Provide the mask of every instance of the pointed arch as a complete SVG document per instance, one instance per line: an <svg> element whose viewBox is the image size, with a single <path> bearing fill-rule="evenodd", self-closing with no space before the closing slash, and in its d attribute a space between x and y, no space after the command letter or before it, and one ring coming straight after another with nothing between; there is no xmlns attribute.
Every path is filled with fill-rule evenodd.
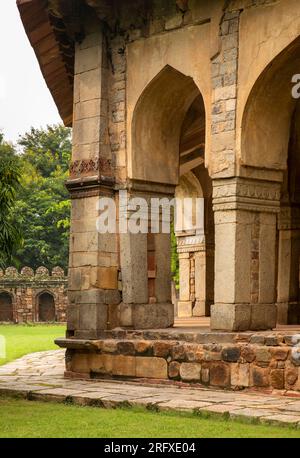
<svg viewBox="0 0 300 458"><path fill-rule="evenodd" d="M292 95L292 77L300 72L300 37L298 37L269 64L258 78L251 91L246 104L242 120L241 139L241 165L278 171L286 169L291 122L297 101Z"/></svg>
<svg viewBox="0 0 300 458"><path fill-rule="evenodd" d="M44 291L39 292L36 297L36 309L37 321L44 322L51 322L56 321L56 313L55 300L55 296L51 291L47 290L42 290Z"/></svg>
<svg viewBox="0 0 300 458"><path fill-rule="evenodd" d="M179 177L179 155L181 131L183 122L186 114L193 101L201 94L193 79L187 76L167 64L146 87L140 97L134 110L132 126L132 162L131 166L133 179L177 185Z"/></svg>
<svg viewBox="0 0 300 458"><path fill-rule="evenodd" d="M12 294L7 291L1 289L0 294L0 322L12 322L14 318L13 307L13 298Z"/></svg>
<svg viewBox="0 0 300 458"><path fill-rule="evenodd" d="M180 177L179 185L177 187L175 192L175 196L181 198L188 197L192 197L199 198L203 197L203 191L200 183L198 179L192 171L190 171Z"/></svg>

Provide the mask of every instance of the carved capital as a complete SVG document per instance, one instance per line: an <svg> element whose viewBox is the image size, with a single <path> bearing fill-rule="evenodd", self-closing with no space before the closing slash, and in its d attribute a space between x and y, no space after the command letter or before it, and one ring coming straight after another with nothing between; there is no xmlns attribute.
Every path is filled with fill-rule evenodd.
<svg viewBox="0 0 300 458"><path fill-rule="evenodd" d="M192 236L181 236L177 237L177 249L178 253L185 253L192 252L205 251L205 236L203 235L196 235Z"/></svg>
<svg viewBox="0 0 300 458"><path fill-rule="evenodd" d="M234 177L236 178L214 180L213 185L213 203L214 211L238 210L242 210L258 212L267 212L278 213L280 208L280 184L281 183L247 179L239 177Z"/></svg>

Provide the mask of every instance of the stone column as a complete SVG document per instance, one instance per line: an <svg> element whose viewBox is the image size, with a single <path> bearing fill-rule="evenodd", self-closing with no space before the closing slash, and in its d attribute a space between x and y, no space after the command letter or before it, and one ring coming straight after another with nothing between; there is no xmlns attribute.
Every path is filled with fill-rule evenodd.
<svg viewBox="0 0 300 458"><path fill-rule="evenodd" d="M67 317L68 324L67 335L82 338L97 338L102 331L118 325L115 310L121 300L118 284L118 240L116 234L100 234L96 226L98 214L97 203L100 197L114 197L114 179L108 133L108 93L107 89L108 67L106 60L105 44L99 23L91 17L86 19L86 36L82 43L76 45L75 61L73 139L72 163L70 169L70 177L67 184L72 200L69 273L69 303Z"/></svg>
<svg viewBox="0 0 300 458"><path fill-rule="evenodd" d="M206 316L207 306L207 259L205 245L203 249L195 253L195 269L194 273L195 283L195 304L193 310L193 316L199 317Z"/></svg>
<svg viewBox="0 0 300 458"><path fill-rule="evenodd" d="M276 221L280 203L280 183L254 180L236 177L234 178L214 180L213 203L215 215L215 302L212 307L211 328L217 330L235 331L273 329L276 325L277 311L275 303L276 297Z"/></svg>
<svg viewBox="0 0 300 458"><path fill-rule="evenodd" d="M293 207L289 205L282 206L278 220L278 228L279 232L278 239L278 288L277 292L278 320L278 324L298 324L300 320L299 293L299 271L300 249L300 211L298 207Z"/></svg>
<svg viewBox="0 0 300 458"><path fill-rule="evenodd" d="M178 318L186 318L196 316L205 316L206 304L206 257L205 240L204 236L191 235L189 236L177 234L177 241L179 260L179 291L178 314Z"/></svg>
<svg viewBox="0 0 300 458"><path fill-rule="evenodd" d="M194 303L191 299L191 286L190 282L191 278L191 261L189 252L183 252L179 254L179 290L178 313L178 318L188 318L193 316L193 307Z"/></svg>
<svg viewBox="0 0 300 458"><path fill-rule="evenodd" d="M163 233L161 229L161 214L156 215L160 222L160 229L158 233L151 233L150 214L150 198L167 199L172 199L174 192L174 186L158 184L132 180L127 189L128 193L128 199L137 198L144 198L148 204L149 214L141 214L141 219L147 217L148 233L129 233L120 234L120 253L122 284L122 303L120 307L120 325L137 329L166 328L172 326L174 322L174 308L171 298L171 233Z"/></svg>

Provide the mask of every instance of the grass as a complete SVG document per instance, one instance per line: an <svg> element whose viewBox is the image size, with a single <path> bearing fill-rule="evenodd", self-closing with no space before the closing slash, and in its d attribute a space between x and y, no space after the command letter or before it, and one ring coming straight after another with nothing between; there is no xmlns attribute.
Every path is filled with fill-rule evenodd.
<svg viewBox="0 0 300 458"><path fill-rule="evenodd" d="M0 438L144 438L268 438L300 438L300 430L290 428L241 423L220 418L205 418L190 414L149 412L141 408L110 410L88 407L52 403L32 402L21 399L15 399L0 397ZM26 354L38 351L56 349L54 339L64 335L65 328L60 325L0 325L0 335L5 337L7 354L5 359L0 359L0 365L18 358Z"/></svg>
<svg viewBox="0 0 300 458"><path fill-rule="evenodd" d="M86 407L12 399L0 398L0 438L7 438L300 438L300 430L270 426L246 424L228 420L203 418L191 414L169 413L156 413L137 408L131 409L106 410L100 408Z"/></svg>
<svg viewBox="0 0 300 458"><path fill-rule="evenodd" d="M61 325L0 325L0 336L4 336L6 345L6 358L0 358L0 366L30 353L55 349L59 349L54 343L55 338L64 336L65 331L65 327Z"/></svg>

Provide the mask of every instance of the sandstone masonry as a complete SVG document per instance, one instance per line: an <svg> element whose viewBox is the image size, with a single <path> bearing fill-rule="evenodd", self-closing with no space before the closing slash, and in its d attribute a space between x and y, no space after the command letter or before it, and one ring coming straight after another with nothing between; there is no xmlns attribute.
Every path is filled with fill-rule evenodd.
<svg viewBox="0 0 300 458"><path fill-rule="evenodd" d="M300 335L284 334L257 334L217 333L205 334L190 332L181 335L173 331L151 332L153 331L136 332L114 331L105 335L105 339L91 341L58 339L57 343L62 347L68 348L66 355L66 377L83 377L94 378L108 376L169 380L237 390L253 387L270 390L300 391Z"/></svg>
<svg viewBox="0 0 300 458"><path fill-rule="evenodd" d="M0 322L28 323L29 322L66 322L67 298L67 289L68 281L62 269L58 267L54 268L51 273L44 267L40 267L34 272L30 267L23 267L19 273L14 267L9 267L4 272L0 269Z"/></svg>

